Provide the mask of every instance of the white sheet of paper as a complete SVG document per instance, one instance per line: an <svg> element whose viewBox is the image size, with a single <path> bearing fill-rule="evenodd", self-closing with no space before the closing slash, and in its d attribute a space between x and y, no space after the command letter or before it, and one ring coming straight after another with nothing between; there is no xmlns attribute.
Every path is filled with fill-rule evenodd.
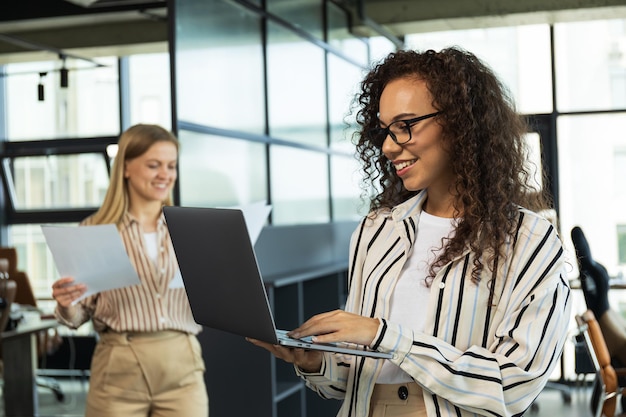
<svg viewBox="0 0 626 417"><path fill-rule="evenodd" d="M48 246L51 252L59 274L63 277L72 275L77 283L83 283L87 285L87 291L78 301L85 297L102 291L140 284L139 278L128 256L118 231L114 224L107 224L103 225L79 226L65 226L43 225L41 227Z"/></svg>
<svg viewBox="0 0 626 417"><path fill-rule="evenodd" d="M272 208L272 206L265 203L262 200L261 202L249 204L247 205L236 207L242 210L251 241L254 246L270 213Z"/></svg>

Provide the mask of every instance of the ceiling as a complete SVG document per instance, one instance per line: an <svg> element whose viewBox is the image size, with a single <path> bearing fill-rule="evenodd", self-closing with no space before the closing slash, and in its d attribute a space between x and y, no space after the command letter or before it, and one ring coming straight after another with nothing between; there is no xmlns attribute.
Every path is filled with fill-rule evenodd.
<svg viewBox="0 0 626 417"><path fill-rule="evenodd" d="M19 0L12 3L11 8L3 8L0 18L0 64L38 60L51 60L63 55L71 57L121 56L141 52L166 51L168 35L167 18L167 0L150 1L146 0ZM626 0L334 0L351 11L354 17L354 33L363 36L382 34L399 37L406 33L564 21L612 18L626 18ZM311 6L311 0L270 0L294 8L301 4ZM222 0L237 3L237 0Z"/></svg>
<svg viewBox="0 0 626 417"><path fill-rule="evenodd" d="M3 8L0 18L0 64L38 60L53 60L61 54L71 57L121 56L143 51L167 51L168 30L167 25L167 0L154 1L136 0L19 0L12 3L11 8Z"/></svg>

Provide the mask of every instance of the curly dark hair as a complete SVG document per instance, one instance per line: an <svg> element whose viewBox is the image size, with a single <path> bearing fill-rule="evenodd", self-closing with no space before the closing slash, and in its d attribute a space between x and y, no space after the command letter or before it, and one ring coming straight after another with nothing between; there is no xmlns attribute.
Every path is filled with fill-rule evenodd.
<svg viewBox="0 0 626 417"><path fill-rule="evenodd" d="M359 128L353 137L364 175L362 187L365 193L370 193L370 209L373 215L381 208L391 208L413 196L419 191L406 190L390 162L368 136L368 132L379 125L379 103L382 92L390 81L407 77L424 80L432 98L432 106L441 112L435 119L442 127L442 138L450 155L456 179L454 184L456 195L455 212L462 213L457 220L454 236L442 242L443 250L430 269L431 279L438 269L462 253L468 247L477 254L472 273L473 280L477 282L483 267L483 255L489 269L493 272L506 239L514 233L518 216L518 205L537 211L551 207L550 198L545 191L539 192L528 185L532 174L526 167L527 150L524 136L528 130L525 119L516 112L514 103L506 87L500 82L491 69L473 54L457 47L450 47L437 52L433 50L423 51L403 50L391 53L372 68L360 85L360 91L352 104L357 107L356 118Z"/></svg>

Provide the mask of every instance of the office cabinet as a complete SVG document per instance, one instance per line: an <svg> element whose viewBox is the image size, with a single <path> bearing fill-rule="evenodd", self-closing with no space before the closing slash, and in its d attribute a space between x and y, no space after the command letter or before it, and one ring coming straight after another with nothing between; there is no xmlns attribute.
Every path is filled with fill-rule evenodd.
<svg viewBox="0 0 626 417"><path fill-rule="evenodd" d="M315 417L336 415L341 402L334 400L325 400L307 388L295 372L292 365L276 358L268 352L246 341L243 337L212 329L205 328L199 336L207 369L205 377L209 394L210 416L251 415L273 417ZM266 289L277 327L287 329L296 327L307 318L318 313L342 307L346 276L345 265L330 265L325 268L316 269L291 276L278 276L265 278Z"/></svg>

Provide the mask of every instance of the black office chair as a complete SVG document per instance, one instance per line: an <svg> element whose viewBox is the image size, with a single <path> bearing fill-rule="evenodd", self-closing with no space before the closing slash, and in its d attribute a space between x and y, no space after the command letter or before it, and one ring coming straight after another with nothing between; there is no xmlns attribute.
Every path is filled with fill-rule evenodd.
<svg viewBox="0 0 626 417"><path fill-rule="evenodd" d="M575 250L578 263L580 283L587 306L594 314L598 319L610 308L608 300L609 282L609 276L605 267L593 259L588 242L582 230L578 225L571 229L571 237Z"/></svg>

